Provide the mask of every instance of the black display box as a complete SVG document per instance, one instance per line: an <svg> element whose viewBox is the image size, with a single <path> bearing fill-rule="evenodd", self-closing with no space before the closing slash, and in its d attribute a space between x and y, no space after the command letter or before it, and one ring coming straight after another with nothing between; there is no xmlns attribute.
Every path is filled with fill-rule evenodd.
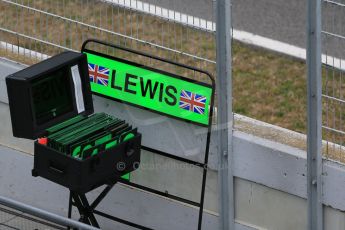
<svg viewBox="0 0 345 230"><path fill-rule="evenodd" d="M13 132L14 136L33 140L46 135L46 129L78 115L87 116L94 112L86 55L67 51L8 76L6 80ZM32 176L39 176L64 186L73 191L84 193L104 184L112 183L122 176L134 170L139 166L140 162L141 134L139 133L134 137L109 149L103 151L85 160L74 158L40 143L36 140L34 144L34 167L32 171Z"/></svg>
<svg viewBox="0 0 345 230"><path fill-rule="evenodd" d="M8 76L6 80L13 132L13 136L29 139L35 139L44 135L47 128L80 114L85 115L93 114L93 107L91 89L88 76L87 57L83 54L72 52L65 52ZM83 101L84 107L83 112L80 108L78 110L74 83L72 79L72 73L71 68L78 66L80 81L78 86L82 97L78 101ZM61 110L57 112L53 109L58 107L57 103L60 103Z"/></svg>

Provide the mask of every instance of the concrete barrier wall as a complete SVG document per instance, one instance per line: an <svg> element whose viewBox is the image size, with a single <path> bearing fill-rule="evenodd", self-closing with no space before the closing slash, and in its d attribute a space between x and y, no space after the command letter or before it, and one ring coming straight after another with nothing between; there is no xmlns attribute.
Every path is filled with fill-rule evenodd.
<svg viewBox="0 0 345 230"><path fill-rule="evenodd" d="M234 162L236 214L237 229L306 229L307 208L306 201L306 154L303 149L292 147L287 144L239 131L234 131ZM57 213L66 215L67 211L68 193L67 189L58 186L44 179L31 177L33 143L29 141L12 137L11 127L4 78L7 74L23 67L21 65L2 60L0 64L0 153L0 194ZM144 225L158 229L195 229L197 218L197 209L128 187L117 185L100 207L116 216L126 218ZM184 167L176 169L177 162L143 151L142 165L151 167L143 167L132 174L132 181L198 201L201 178L200 169ZM345 168L340 164L324 161L324 196L326 229L344 229L345 223L345 216L341 210L345 211L345 194L343 190L345 183ZM169 127L173 127L176 133L186 128L176 120L168 121L164 118L146 111L142 113L132 112L129 107L123 108L121 104L104 99L95 97L94 102L97 111L105 111L121 117L135 114L136 119L131 118L134 124L144 118L146 122L138 128L147 136L156 129L168 136ZM213 136L211 152L211 169L208 175L206 191L204 229L217 229L217 212L218 208L217 191L217 165L215 136ZM180 153L174 149L169 150L195 160L202 159L194 147L188 154ZM192 127L196 137L201 141L205 133L197 127ZM271 129L291 136L291 132L268 124ZM114 229L115 225L104 220L102 223L105 229ZM185 143L180 140L174 143L181 150L185 149ZM162 140L159 147L169 149L169 143ZM247 119L247 123L253 126L258 126L257 122ZM121 225L116 225L117 229L131 229ZM154 143L152 139L146 139L145 143L150 144ZM100 191L93 191L89 197L93 197ZM151 125L156 125L154 129L148 129ZM301 137L297 134L292 136Z"/></svg>

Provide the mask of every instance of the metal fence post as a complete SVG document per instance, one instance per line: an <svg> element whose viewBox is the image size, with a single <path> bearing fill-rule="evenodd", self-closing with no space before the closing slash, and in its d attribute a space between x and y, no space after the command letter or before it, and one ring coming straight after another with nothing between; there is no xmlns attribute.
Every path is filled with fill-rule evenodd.
<svg viewBox="0 0 345 230"><path fill-rule="evenodd" d="M307 83L308 105L307 117L308 121L307 140L307 182L308 204L308 230L319 230L323 229L323 218L322 195L322 100L321 57L321 0L308 0L307 27L307 71L308 79Z"/></svg>
<svg viewBox="0 0 345 230"><path fill-rule="evenodd" d="M232 129L233 125L232 102L232 73L231 64L232 60L231 49L231 0L217 0L216 15L216 31L217 57L217 77L218 121L218 139L219 167L219 194L220 229L225 230L234 230L234 206L233 185L232 162Z"/></svg>

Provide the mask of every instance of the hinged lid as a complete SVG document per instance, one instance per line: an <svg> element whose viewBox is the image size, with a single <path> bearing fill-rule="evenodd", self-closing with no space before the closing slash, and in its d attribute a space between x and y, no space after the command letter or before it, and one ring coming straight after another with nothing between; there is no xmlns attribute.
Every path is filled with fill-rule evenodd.
<svg viewBox="0 0 345 230"><path fill-rule="evenodd" d="M6 80L10 109L13 132L13 136L31 139L35 139L44 135L47 128L80 114L87 115L93 113L93 105L88 73L87 58L85 54L68 51L55 56L8 76Z"/></svg>

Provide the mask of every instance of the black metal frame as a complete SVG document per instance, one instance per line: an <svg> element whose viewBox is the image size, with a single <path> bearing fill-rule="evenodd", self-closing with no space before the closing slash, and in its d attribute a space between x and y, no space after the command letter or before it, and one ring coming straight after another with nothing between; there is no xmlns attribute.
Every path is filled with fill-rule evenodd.
<svg viewBox="0 0 345 230"><path fill-rule="evenodd" d="M207 134L204 163L201 163L180 157L164 152L144 146L142 146L142 149L173 159L197 166L203 168L202 185L200 203L166 193L121 179L118 182L124 184L161 196L176 200L188 204L199 207L198 226L198 230L201 230L202 224L204 202L206 181L208 166L208 161L212 124L214 105L215 81L211 74L203 70L179 63L168 60L142 52L126 48L94 39L88 39L82 44L81 52L89 52L112 59L116 59L117 58L101 53L86 49L86 45L91 42L110 47L142 56L150 58L194 71L204 74L210 78L212 91L209 114L209 121L207 126ZM113 184L109 184L100 194L92 204L90 205L86 198L85 194L82 194L70 191L70 195L68 217L71 217L72 206L76 206L81 214L81 221L88 224L98 227L98 223L93 214L99 215L104 217L139 229L152 230L152 229L121 219L99 211L95 209L117 182L114 182ZM95 93L94 94L104 97L106 96ZM182 120L176 117L169 116L175 119ZM163 71L153 69L158 72L162 72ZM183 77L179 77L183 79L188 79ZM114 100L114 98L105 97ZM145 67L151 69L151 67ZM163 114L163 115L167 116L169 115ZM179 76L173 75L174 77ZM136 105L130 104L137 107Z"/></svg>
<svg viewBox="0 0 345 230"><path fill-rule="evenodd" d="M68 213L68 218L71 218L72 210L73 206L77 207L80 214L80 217L79 221L92 226L96 227L100 227L95 217L95 214L114 221L130 226L136 228L144 230L153 230L153 229L124 220L120 218L115 217L103 212L96 210L97 207L100 203L106 196L117 182L107 185L104 189L90 205L84 193L74 192L70 190L69 204ZM66 228L69 229L71 228Z"/></svg>

